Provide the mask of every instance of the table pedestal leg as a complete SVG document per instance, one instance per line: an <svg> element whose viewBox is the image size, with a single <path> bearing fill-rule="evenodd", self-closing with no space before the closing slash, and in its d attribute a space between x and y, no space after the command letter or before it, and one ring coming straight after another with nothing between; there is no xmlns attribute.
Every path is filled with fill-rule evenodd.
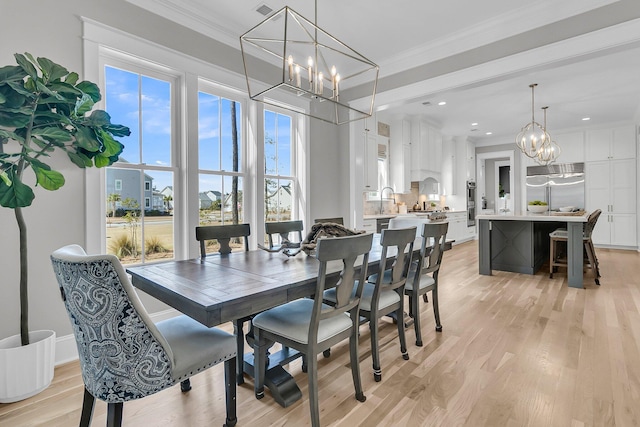
<svg viewBox="0 0 640 427"><path fill-rule="evenodd" d="M301 356L301 353L291 349L286 349L269 356L269 364L266 369L265 376L264 385L269 388L274 399L277 403L286 408L301 398L302 394L294 379L281 365L289 362ZM252 353L248 353L244 355L244 372L251 376L254 377L254 358Z"/></svg>

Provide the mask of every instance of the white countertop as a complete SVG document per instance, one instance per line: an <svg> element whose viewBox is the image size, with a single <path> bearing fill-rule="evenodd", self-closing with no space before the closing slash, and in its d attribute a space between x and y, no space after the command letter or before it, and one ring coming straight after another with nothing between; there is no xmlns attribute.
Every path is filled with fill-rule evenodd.
<svg viewBox="0 0 640 427"><path fill-rule="evenodd" d="M569 215L555 215L547 213L540 214L530 213L528 212L524 214L512 214L508 215L502 214L491 214L477 215L476 220L497 220L520 221L552 222L586 222L590 213L586 212L581 216Z"/></svg>
<svg viewBox="0 0 640 427"><path fill-rule="evenodd" d="M435 213L434 211L418 211L414 212L408 212L405 214L392 213L376 214L367 214L363 215L363 219L377 219L394 218L399 216L404 217L417 217L424 216ZM450 214L459 213L466 213L466 210L449 210L447 211L442 211L436 213Z"/></svg>

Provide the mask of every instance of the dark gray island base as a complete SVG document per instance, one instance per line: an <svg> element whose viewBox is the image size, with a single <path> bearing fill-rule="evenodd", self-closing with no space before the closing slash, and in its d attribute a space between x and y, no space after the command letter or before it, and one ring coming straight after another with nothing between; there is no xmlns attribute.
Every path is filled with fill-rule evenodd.
<svg viewBox="0 0 640 427"><path fill-rule="evenodd" d="M528 274L535 274L549 257L549 233L558 228L567 228L569 233L568 246L568 278L569 286L583 288L582 253L582 236L583 224L587 218L586 213L584 216L570 217L543 215L481 215L477 217L479 224L479 273L483 275L491 275L492 270L497 270Z"/></svg>

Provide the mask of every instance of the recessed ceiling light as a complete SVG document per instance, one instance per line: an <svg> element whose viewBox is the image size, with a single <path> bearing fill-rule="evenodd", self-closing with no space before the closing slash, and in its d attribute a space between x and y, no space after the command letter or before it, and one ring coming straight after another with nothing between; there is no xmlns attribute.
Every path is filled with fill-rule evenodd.
<svg viewBox="0 0 640 427"><path fill-rule="evenodd" d="M486 135L492 135L492 132L486 132Z"/></svg>
<svg viewBox="0 0 640 427"><path fill-rule="evenodd" d="M446 105L446 101L441 101L437 104L440 106Z"/></svg>
<svg viewBox="0 0 640 427"><path fill-rule="evenodd" d="M590 117L586 117L582 118L582 121L589 121L590 119Z"/></svg>
<svg viewBox="0 0 640 427"><path fill-rule="evenodd" d="M472 123L471 122L471 126L476 126L479 124L476 122Z"/></svg>

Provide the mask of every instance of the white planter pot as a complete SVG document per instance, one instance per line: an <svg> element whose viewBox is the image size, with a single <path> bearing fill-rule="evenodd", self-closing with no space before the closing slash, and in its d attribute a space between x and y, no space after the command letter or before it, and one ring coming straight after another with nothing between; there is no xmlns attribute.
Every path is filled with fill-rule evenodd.
<svg viewBox="0 0 640 427"><path fill-rule="evenodd" d="M54 371L56 335L51 329L29 332L30 344L26 346L21 345L20 335L16 335L0 340L0 403L10 403L25 399L40 392L49 386L53 378Z"/></svg>

